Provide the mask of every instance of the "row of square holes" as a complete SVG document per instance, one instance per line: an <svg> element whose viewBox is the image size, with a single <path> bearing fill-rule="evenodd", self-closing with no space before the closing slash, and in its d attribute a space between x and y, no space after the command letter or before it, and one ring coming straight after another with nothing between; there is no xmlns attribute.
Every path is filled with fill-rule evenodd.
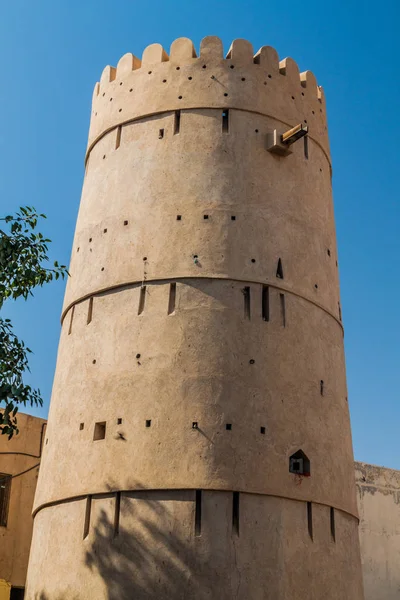
<svg viewBox="0 0 400 600"><path fill-rule="evenodd" d="M95 441L105 439L106 435L106 422L96 422L94 430L93 439ZM196 422L192 422L192 430L200 430L199 424L196 420ZM147 419L149 420L145 420L145 427L150 428L152 423L151 419ZM232 430L232 423L226 423L225 428L228 432ZM263 425L260 428L260 433L264 436L266 432L266 429ZM84 430L84 423L80 423L79 427L80 431ZM117 424L120 425L122 424L122 418L117 418Z"/></svg>
<svg viewBox="0 0 400 600"><path fill-rule="evenodd" d="M193 76L188 76L189 81L193 80ZM246 81L246 77L241 77L242 82ZM215 80L216 79L214 75L211 75L211 79ZM162 81L163 83L167 83L167 79L163 79ZM202 68L205 69L207 68L207 65L203 65ZM230 69L234 69L234 65L230 65ZM176 66L176 70L180 70L180 66ZM148 75L150 75L154 72L150 71L148 71ZM272 74L268 74L268 78L272 78ZM133 88L129 88L129 92L133 92ZM229 95L225 91L224 96L226 97ZM110 97L109 102L113 101L113 97ZM305 96L304 92L300 92L303 97ZM119 86L123 86L123 82L120 82ZM178 95L178 99L182 99L183 97ZM294 100L296 96L291 96L292 100ZM264 81L264 85L267 85L267 81ZM322 108L320 108L320 112L323 113ZM315 114L315 111L313 109L312 114ZM103 92L103 97L105 96L105 92ZM122 112L122 109L119 109L119 112ZM95 112L95 116L97 116L97 112Z"/></svg>

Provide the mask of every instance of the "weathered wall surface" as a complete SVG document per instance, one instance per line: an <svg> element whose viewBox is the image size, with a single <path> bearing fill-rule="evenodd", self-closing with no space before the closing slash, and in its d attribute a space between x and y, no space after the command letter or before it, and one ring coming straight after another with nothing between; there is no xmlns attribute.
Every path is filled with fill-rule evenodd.
<svg viewBox="0 0 400 600"><path fill-rule="evenodd" d="M324 97L311 72L300 74L293 60L279 61L274 49L265 46L255 57L250 43L237 39L224 59L221 42L215 37L203 39L199 58L187 38L174 41L169 58L157 43L145 50L142 61L126 54L115 69L107 67L95 89L85 176L62 318L62 328L46 444L35 503L35 528L27 599L43 592L85 598L84 588L97 589L96 598L128 598L134 581L145 597L187 598L191 583L196 590L193 598L306 600L362 598L353 461L345 376L329 154ZM308 154L302 140L294 145L290 157L276 156L267 151L267 138L275 129L281 133L300 122L309 123ZM301 477L289 472L289 457L301 449L311 461L311 477ZM111 583L123 569L124 559L135 564L114 597ZM97 538L100 545L95 558L83 559ZM57 537L62 553L51 550L57 530ZM112 535L105 550L100 539ZM168 583L163 580L164 565L168 565Z"/></svg>
<svg viewBox="0 0 400 600"><path fill-rule="evenodd" d="M400 472L385 468L358 462L356 468L357 494L360 518L360 537L365 595L366 600L399 600L400 596Z"/></svg>
<svg viewBox="0 0 400 600"><path fill-rule="evenodd" d="M12 480L7 523L6 527L0 527L0 578L17 587L23 587L25 584L33 525L32 512L39 468L42 438L46 421L42 419L21 413L18 416L19 434L8 441L6 436L0 436L0 473L15 476ZM22 475L23 471L29 471Z"/></svg>

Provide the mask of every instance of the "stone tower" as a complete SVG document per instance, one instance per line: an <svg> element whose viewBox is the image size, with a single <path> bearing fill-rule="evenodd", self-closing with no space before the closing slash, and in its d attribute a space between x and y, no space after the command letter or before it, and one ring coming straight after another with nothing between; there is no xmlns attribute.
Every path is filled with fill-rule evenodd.
<svg viewBox="0 0 400 600"><path fill-rule="evenodd" d="M169 56L158 43L145 48L142 60L126 53L115 68L107 66L94 92L84 184L62 317L62 330L46 442L35 504L35 523L28 579L27 600L155 600L362 600L362 589L352 447L346 387L326 111L323 93L311 72L300 73L293 59L280 61L274 49L264 46L254 57L251 43L236 39L224 59L221 40L209 36L202 41L199 55L186 37L173 42Z"/></svg>

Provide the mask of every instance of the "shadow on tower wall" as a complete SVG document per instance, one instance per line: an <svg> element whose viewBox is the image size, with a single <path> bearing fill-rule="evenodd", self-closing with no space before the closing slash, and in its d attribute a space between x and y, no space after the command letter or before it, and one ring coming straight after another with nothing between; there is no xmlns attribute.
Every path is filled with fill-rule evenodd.
<svg viewBox="0 0 400 600"><path fill-rule="evenodd" d="M181 490L127 492L122 495L119 516L119 526L117 530L113 512L115 505L115 493L104 494L98 497L93 496L91 525L88 538L81 543L88 545L84 555L84 566L80 566L80 577L73 578L82 582L81 590L71 589L67 581L60 588L61 595L54 596L44 591L34 596L34 600L146 600L164 598L188 600L199 597L200 580L207 581L207 562L201 551L194 530L194 508L195 492ZM98 507L94 512L94 502L99 502Z"/></svg>

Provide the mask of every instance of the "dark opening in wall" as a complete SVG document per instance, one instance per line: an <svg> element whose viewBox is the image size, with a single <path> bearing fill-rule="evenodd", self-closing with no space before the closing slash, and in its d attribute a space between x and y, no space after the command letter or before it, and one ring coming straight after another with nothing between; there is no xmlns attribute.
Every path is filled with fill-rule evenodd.
<svg viewBox="0 0 400 600"><path fill-rule="evenodd" d="M330 507L330 524L331 536L333 541L336 542L335 520L335 509L332 507Z"/></svg>
<svg viewBox="0 0 400 600"><path fill-rule="evenodd" d="M232 429L232 424L228 423L226 425L226 430L231 431Z"/></svg>
<svg viewBox="0 0 400 600"><path fill-rule="evenodd" d="M311 540L313 540L313 527L312 508L312 504L311 502L307 502L307 514L308 530Z"/></svg>
<svg viewBox="0 0 400 600"><path fill-rule="evenodd" d="M93 298L92 296L89 300L88 309L87 320L87 324L88 324L92 321L93 309Z"/></svg>
<svg viewBox="0 0 400 600"><path fill-rule="evenodd" d="M260 429L260 433L264 435L265 435L266 429L264 426L261 426Z"/></svg>
<svg viewBox="0 0 400 600"><path fill-rule="evenodd" d="M320 380L320 395L323 396L324 394L324 381L322 380Z"/></svg>
<svg viewBox="0 0 400 600"><path fill-rule="evenodd" d="M0 473L0 527L6 527L7 525L8 517L9 503L11 488L12 476L8 474Z"/></svg>
<svg viewBox="0 0 400 600"><path fill-rule="evenodd" d="M117 424L122 424L122 418L118 418L117 420Z"/></svg>
<svg viewBox="0 0 400 600"><path fill-rule="evenodd" d="M171 283L170 285L169 294L168 311L168 315L174 314L175 310L176 296L176 283Z"/></svg>
<svg viewBox="0 0 400 600"><path fill-rule="evenodd" d="M240 496L239 492L233 492L232 511L232 529L234 534L239 535L239 504Z"/></svg>
<svg viewBox="0 0 400 600"><path fill-rule="evenodd" d="M92 501L92 496L88 495L86 499L85 519L84 524L83 539L87 538L90 528L91 509Z"/></svg>
<svg viewBox="0 0 400 600"><path fill-rule="evenodd" d="M202 506L202 490L196 490L195 495L195 536L197 537L201 535L201 528Z"/></svg>
<svg viewBox="0 0 400 600"><path fill-rule="evenodd" d="M282 261L280 257L278 260L277 270L276 273L276 277L282 279L284 279L283 268Z"/></svg>
<svg viewBox="0 0 400 600"><path fill-rule="evenodd" d="M176 220L181 221L182 217L181 215L177 215Z"/></svg>
<svg viewBox="0 0 400 600"><path fill-rule="evenodd" d="M229 131L229 109L226 109L222 111L222 130L224 133L228 133Z"/></svg>
<svg viewBox="0 0 400 600"><path fill-rule="evenodd" d="M307 160L309 157L309 152L308 137L306 134L303 139L304 139L304 155Z"/></svg>
<svg viewBox="0 0 400 600"><path fill-rule="evenodd" d="M16 587L12 586L10 594L10 600L24 600L25 596L25 588L21 587Z"/></svg>
<svg viewBox="0 0 400 600"><path fill-rule="evenodd" d="M118 125L116 135L116 140L115 149L118 149L120 146L121 141L121 137L122 127Z"/></svg>
<svg viewBox="0 0 400 600"><path fill-rule="evenodd" d="M210 215L207 214L203 215L203 219L206 220L210 219L209 218L209 216Z"/></svg>
<svg viewBox="0 0 400 600"><path fill-rule="evenodd" d="M152 427L151 426L151 420L146 420L145 423L146 428Z"/></svg>
<svg viewBox="0 0 400 600"><path fill-rule="evenodd" d="M249 286L245 286L242 291L243 292L244 302L244 316L247 320L251 318L251 305L250 288Z"/></svg>
<svg viewBox="0 0 400 600"><path fill-rule="evenodd" d="M144 310L145 304L146 290L146 286L142 285L140 289L139 302L138 311L138 315L142 314Z"/></svg>
<svg viewBox="0 0 400 600"><path fill-rule="evenodd" d="M99 440L105 439L106 433L106 422L96 422L95 425L93 439L94 441Z"/></svg>
<svg viewBox="0 0 400 600"><path fill-rule="evenodd" d="M198 429L198 422L192 422L192 429Z"/></svg>
<svg viewBox="0 0 400 600"><path fill-rule="evenodd" d="M289 462L289 472L294 474L306 476L310 476L310 461L304 452L300 449L294 454L290 457Z"/></svg>
<svg viewBox="0 0 400 600"><path fill-rule="evenodd" d="M234 215L232 215L231 218L232 221L235 221L236 220L236 216Z"/></svg>
<svg viewBox="0 0 400 600"><path fill-rule="evenodd" d="M338 303L338 309L339 315L339 319L342 320L342 315L340 303Z"/></svg>
<svg viewBox="0 0 400 600"><path fill-rule="evenodd" d="M284 328L286 325L286 314L285 299L285 295L281 293L280 294L280 302L281 314L282 324Z"/></svg>
<svg viewBox="0 0 400 600"><path fill-rule="evenodd" d="M269 286L262 285L262 318L263 320L268 322L269 320Z"/></svg>
<svg viewBox="0 0 400 600"><path fill-rule="evenodd" d="M181 112L180 110L176 110L174 114L174 135L180 133L180 128Z"/></svg>
<svg viewBox="0 0 400 600"><path fill-rule="evenodd" d="M119 534L120 514L121 492L116 492L115 495L115 502L114 523L114 537L118 536Z"/></svg>
<svg viewBox="0 0 400 600"><path fill-rule="evenodd" d="M82 430L84 429L84 423L80 423L79 429Z"/></svg>
<svg viewBox="0 0 400 600"><path fill-rule="evenodd" d="M159 129L159 139L163 139L164 137L164 129L162 128L163 129Z"/></svg>
<svg viewBox="0 0 400 600"><path fill-rule="evenodd" d="M128 224L128 220L124 220L124 226L127 226Z"/></svg>

